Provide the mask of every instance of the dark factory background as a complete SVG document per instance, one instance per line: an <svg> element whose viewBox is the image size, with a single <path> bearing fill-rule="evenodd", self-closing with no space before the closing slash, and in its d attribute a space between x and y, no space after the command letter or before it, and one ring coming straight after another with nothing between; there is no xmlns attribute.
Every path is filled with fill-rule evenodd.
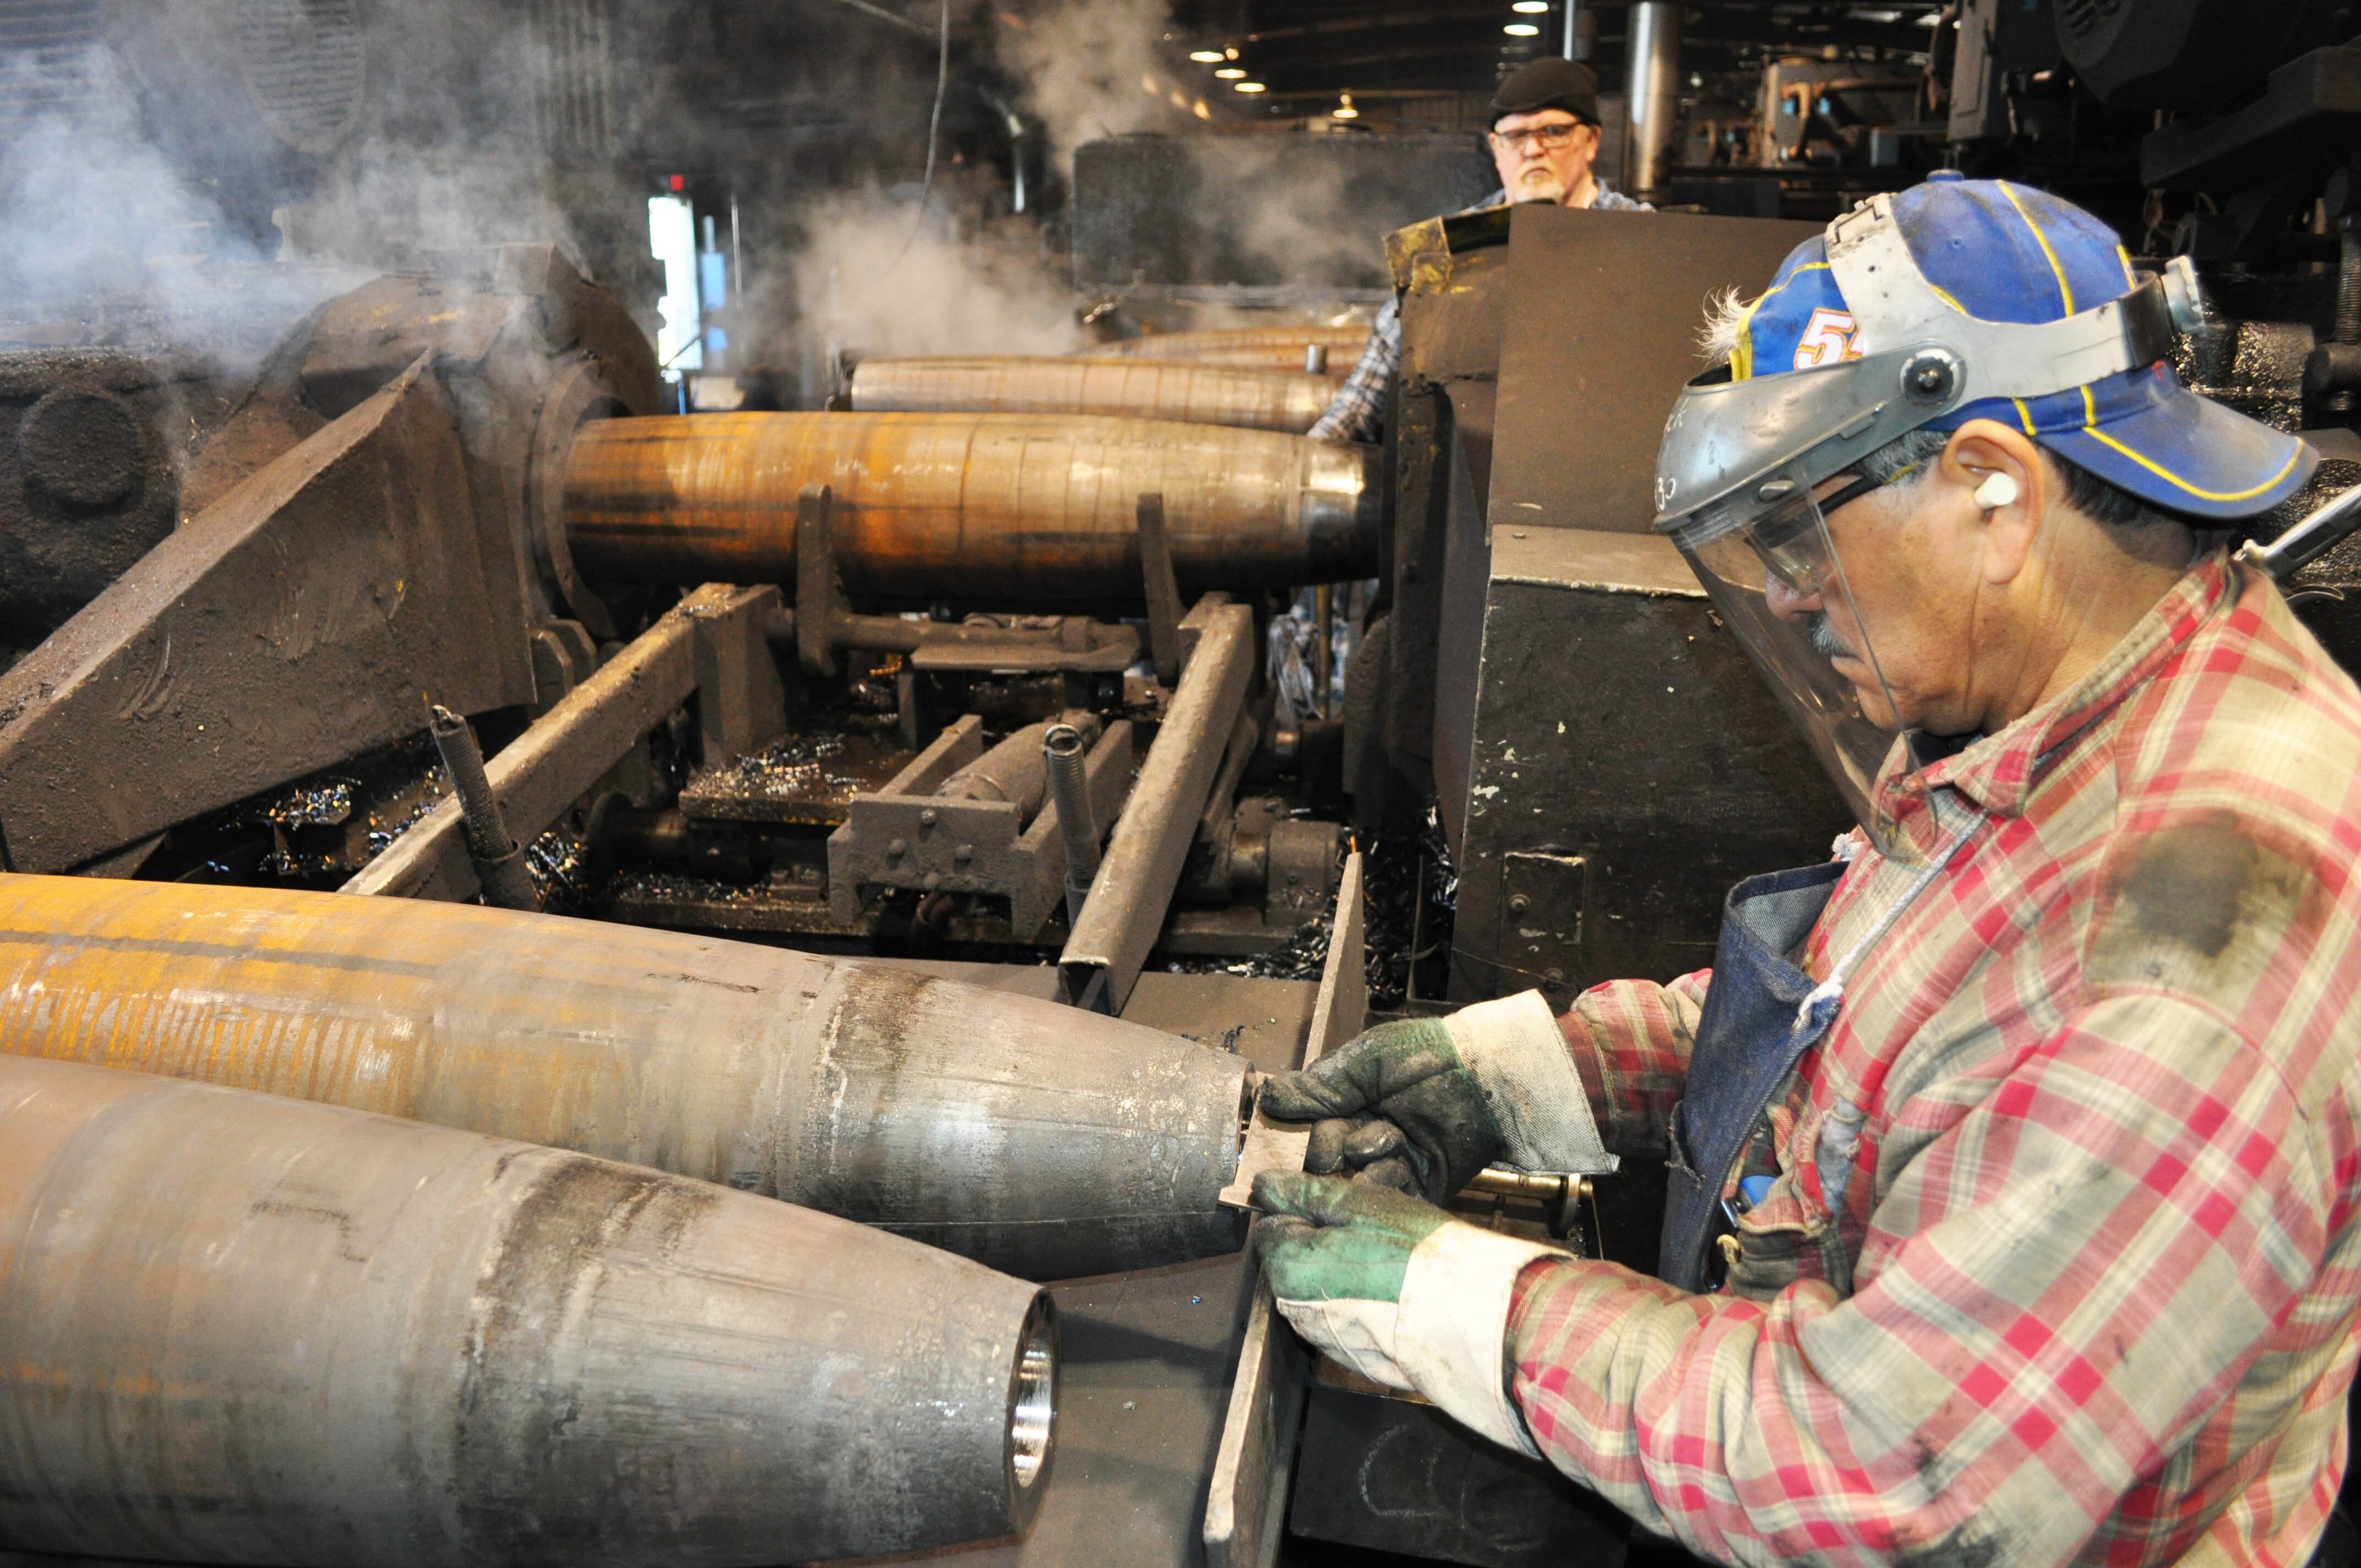
<svg viewBox="0 0 2361 1568"><path fill-rule="evenodd" d="M236 313L291 280L222 282L240 258L372 270L423 265L434 251L500 240L554 238L654 331L675 396L700 407L819 407L853 356L896 350L1056 351L1148 326L1224 324L1237 309L1365 313L1385 288L1379 236L1490 188L1477 134L1498 75L1545 51L1589 61L1608 95L1607 173L1661 203L1723 214L1812 218L1941 164L2033 181L2101 210L2141 254L2237 249L2253 232L2307 227L2306 216L2139 179L2140 138L2252 101L2270 68L2354 30L2350 5L2302 0L2225 27L2224 5L2149 6L2131 29L2121 7L2035 0L1589 5L1549 0L1349 6L1329 0L1044 2L530 0L494 5L312 0L9 0L0 7L0 115L15 248L5 304L18 341L65 340L42 302L87 316L104 294L133 322L170 296L178 312ZM1204 177L1207 143L1221 148L1219 185Z"/></svg>

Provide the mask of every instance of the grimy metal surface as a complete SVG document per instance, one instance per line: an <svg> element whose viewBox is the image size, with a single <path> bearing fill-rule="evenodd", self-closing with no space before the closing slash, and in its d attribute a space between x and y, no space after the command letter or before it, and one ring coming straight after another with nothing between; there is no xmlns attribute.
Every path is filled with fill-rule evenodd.
<svg viewBox="0 0 2361 1568"><path fill-rule="evenodd" d="M1250 1262L1253 1293L1209 1488L1201 1533L1207 1568L1269 1568L1279 1551L1310 1363L1307 1348L1279 1318L1272 1291ZM1358 1035L1366 1023L1367 997L1362 856L1356 852L1348 860L1339 886L1331 938L1301 1064L1304 1067ZM1283 1131L1257 1109L1239 1173L1244 1179L1257 1137L1275 1146L1262 1168L1301 1169L1310 1133ZM1234 1186L1223 1197L1235 1203L1251 1196Z"/></svg>
<svg viewBox="0 0 2361 1568"><path fill-rule="evenodd" d="M577 686L484 766L487 782L504 818L518 837L528 841L547 828L653 727L699 688L699 672L722 662L707 654L734 641L733 629L745 620L763 630L778 606L776 590L708 584L699 587ZM342 887L342 893L452 900L469 899L478 889L459 801L447 797ZM701 728L735 705L727 694L717 693L715 702L700 705Z"/></svg>
<svg viewBox="0 0 2361 1568"><path fill-rule="evenodd" d="M331 1107L78 1065L0 1058L0 1321L7 1324L9 1376L0 1380L0 1537L16 1548L187 1562L387 1568L481 1564L751 1565L916 1550L1021 1531L1045 1490L1055 1397L1054 1309L1036 1288L936 1250L814 1212L643 1168Z"/></svg>
<svg viewBox="0 0 2361 1568"><path fill-rule="evenodd" d="M1164 1034L1033 1000L792 951L626 926L413 900L88 879L0 876L0 1048L313 1099L642 1164L819 1209L925 1240L1030 1277L1068 1277L1216 1254L1236 1245L1235 1222L1215 1201L1235 1165L1244 1068L1236 1057Z"/></svg>
<svg viewBox="0 0 2361 1568"><path fill-rule="evenodd" d="M1271 432L1103 416L953 413L744 413L606 421L585 427L574 445L566 485L566 528L573 560L590 581L794 583L796 498L807 484L833 490L832 548L847 591L907 598L1125 598L1137 597L1142 580L1135 510L1140 493L1161 492L1176 568L1184 583L1241 590L1348 579L1375 570L1378 513L1371 452Z"/></svg>
<svg viewBox="0 0 2361 1568"><path fill-rule="evenodd" d="M957 356L865 359L853 371L851 389L852 407L859 411L980 411L1021 413L1089 413L1205 423L1301 433L1319 419L1334 395L1332 383L1323 376L1303 373L1301 351L1292 370L1248 368L1146 357Z"/></svg>
<svg viewBox="0 0 2361 1568"><path fill-rule="evenodd" d="M532 699L525 626L488 579L462 451L447 400L423 358L170 535L0 679L0 840L13 870L65 871L294 777L415 733L425 722L427 696L466 713Z"/></svg>
<svg viewBox="0 0 2361 1568"><path fill-rule="evenodd" d="M1526 203L1511 209L1506 279L1493 280L1499 313L1493 331L1499 389L1489 489L1489 516L1494 524L1652 532L1653 459L1664 418L1683 383L1704 368L1693 345L1708 295L1727 288L1759 295L1791 248L1820 233L1815 224L1675 214L1616 214Z"/></svg>
<svg viewBox="0 0 2361 1568"><path fill-rule="evenodd" d="M1191 828L1202 810L1256 669L1253 614L1246 606L1207 601L1193 609L1183 628L1197 630L1196 644L1092 883L1091 892L1060 959L1070 997L1082 999L1093 972L1104 976L1108 1004L1121 1009L1161 927L1192 841Z"/></svg>
<svg viewBox="0 0 2361 1568"><path fill-rule="evenodd" d="M1308 347L1316 344L1327 349L1331 376L1341 379L1366 347L1370 330L1365 325L1326 326L1310 324L1296 327L1209 330L1150 334L1096 345L1086 351L1092 356L1189 360L1206 365L1302 372Z"/></svg>

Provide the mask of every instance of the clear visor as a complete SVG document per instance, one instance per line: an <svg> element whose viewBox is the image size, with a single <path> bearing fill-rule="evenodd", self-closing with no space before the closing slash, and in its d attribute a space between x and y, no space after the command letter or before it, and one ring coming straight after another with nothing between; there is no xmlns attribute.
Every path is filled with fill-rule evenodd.
<svg viewBox="0 0 2361 1568"><path fill-rule="evenodd" d="M1899 860L1916 859L1917 851L1875 803L1874 782L1896 743L1899 712L1819 505L1808 490L1801 489L1743 520L1686 524L1673 534L1712 598L1881 852Z"/></svg>

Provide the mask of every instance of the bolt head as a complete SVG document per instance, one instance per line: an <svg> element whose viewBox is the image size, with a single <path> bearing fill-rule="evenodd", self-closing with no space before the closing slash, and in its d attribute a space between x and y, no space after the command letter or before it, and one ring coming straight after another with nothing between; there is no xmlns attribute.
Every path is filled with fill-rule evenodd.
<svg viewBox="0 0 2361 1568"><path fill-rule="evenodd" d="M922 828L929 828L937 825L939 819L937 812L931 807L921 810L918 820Z"/></svg>
<svg viewBox="0 0 2361 1568"><path fill-rule="evenodd" d="M973 845L963 843L956 846L953 854L954 861L963 864L973 857Z"/></svg>
<svg viewBox="0 0 2361 1568"><path fill-rule="evenodd" d="M886 848L886 853L889 858L899 858L906 853L909 846L906 839L896 838L890 841Z"/></svg>
<svg viewBox="0 0 2361 1568"><path fill-rule="evenodd" d="M1532 905L1530 899L1526 894L1519 894L1511 896L1507 903L1510 914L1521 915L1527 912Z"/></svg>

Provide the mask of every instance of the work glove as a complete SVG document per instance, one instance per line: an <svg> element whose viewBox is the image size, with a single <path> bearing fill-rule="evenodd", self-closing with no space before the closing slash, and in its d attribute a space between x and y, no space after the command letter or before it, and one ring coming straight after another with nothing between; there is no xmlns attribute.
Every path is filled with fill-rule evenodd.
<svg viewBox="0 0 2361 1568"><path fill-rule="evenodd" d="M1303 1168L1318 1176L1346 1171L1439 1204L1459 1191L1486 1166L1499 1162L1534 1173L1606 1174L1617 1168L1617 1159L1606 1152L1564 1037L1539 991L1467 1007L1442 1018L1406 1019L1374 1027L1301 1070L1274 1075L1264 1083L1258 1103L1264 1114L1278 1121L1314 1122Z"/></svg>
<svg viewBox="0 0 2361 1568"><path fill-rule="evenodd" d="M1345 1365L1386 1387L1416 1391L1483 1436L1533 1456L1539 1454L1510 1396L1507 1322L1516 1276L1534 1259L1569 1256L1561 1249L1500 1234L1455 1220L1421 1200L1365 1181L1267 1170L1255 1180L1254 1198L1263 1212L1251 1232L1252 1245L1279 1310L1305 1340Z"/></svg>

